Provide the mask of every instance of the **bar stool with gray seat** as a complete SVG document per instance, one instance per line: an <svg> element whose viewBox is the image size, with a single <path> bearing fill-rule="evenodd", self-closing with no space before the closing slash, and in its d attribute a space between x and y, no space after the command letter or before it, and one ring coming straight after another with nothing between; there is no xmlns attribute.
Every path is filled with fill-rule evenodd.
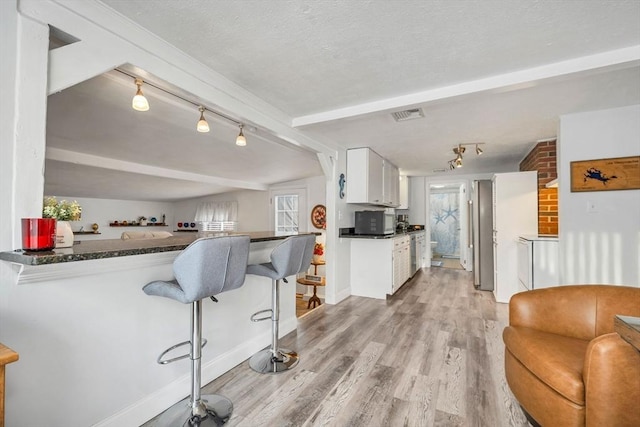
<svg viewBox="0 0 640 427"><path fill-rule="evenodd" d="M287 238L272 251L270 257L271 263L252 264L247 267L247 274L268 277L272 279L272 308L255 313L250 319L254 322L271 319L272 323L272 342L271 347L257 353L250 358L249 364L252 369L261 373L278 373L292 368L298 363L299 358L296 352L278 347L279 316L279 292L280 280L287 282L286 277L297 274L308 269L312 258L315 241L315 235L300 235ZM264 313L270 313L270 316L259 318L255 317Z"/></svg>
<svg viewBox="0 0 640 427"><path fill-rule="evenodd" d="M202 344L202 299L210 297L216 303L215 295L238 288L244 284L250 241L249 236L227 236L203 238L196 240L177 256L173 264L174 281L153 281L144 286L143 290L146 294L166 297L186 304L191 303L191 339L167 349L158 358L158 363L165 364L189 357L191 361L191 393L189 401L183 400L175 404L162 414L158 420L159 426L218 426L223 424L230 418L233 408L232 402L226 397L215 395L201 395L201 349L207 341ZM174 348L190 344L190 353L167 360L161 359Z"/></svg>

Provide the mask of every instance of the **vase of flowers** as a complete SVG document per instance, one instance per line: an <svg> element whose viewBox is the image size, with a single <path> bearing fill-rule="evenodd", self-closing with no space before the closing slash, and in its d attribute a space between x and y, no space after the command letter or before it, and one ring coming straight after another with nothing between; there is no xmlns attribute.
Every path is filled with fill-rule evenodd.
<svg viewBox="0 0 640 427"><path fill-rule="evenodd" d="M324 245L321 243L315 243L313 254L313 261L317 263L322 262L322 258L324 254Z"/></svg>
<svg viewBox="0 0 640 427"><path fill-rule="evenodd" d="M56 248L72 247L74 240L74 236L69 221L76 221L80 219L82 209L77 201L70 202L66 200L57 201L56 197L47 197L44 199L43 218L54 218L57 220L56 229Z"/></svg>

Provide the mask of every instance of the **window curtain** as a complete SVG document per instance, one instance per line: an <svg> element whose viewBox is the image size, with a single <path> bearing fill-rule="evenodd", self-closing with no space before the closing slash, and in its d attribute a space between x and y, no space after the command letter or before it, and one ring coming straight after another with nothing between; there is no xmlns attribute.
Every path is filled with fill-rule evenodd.
<svg viewBox="0 0 640 427"><path fill-rule="evenodd" d="M201 224L200 231L235 231L237 227L237 218L238 204L234 201L229 202L204 202L200 203L196 210L195 221L200 222Z"/></svg>

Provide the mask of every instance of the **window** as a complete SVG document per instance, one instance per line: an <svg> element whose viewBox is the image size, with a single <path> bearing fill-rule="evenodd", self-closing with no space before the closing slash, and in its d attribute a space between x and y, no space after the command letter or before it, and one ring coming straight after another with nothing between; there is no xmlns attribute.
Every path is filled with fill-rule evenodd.
<svg viewBox="0 0 640 427"><path fill-rule="evenodd" d="M298 213L299 209L299 198L297 194L291 194L289 195L277 195L274 197L275 215L275 229L276 233L283 232L281 233L299 232L299 217Z"/></svg>
<svg viewBox="0 0 640 427"><path fill-rule="evenodd" d="M269 194L270 200L269 220L270 226L270 230L282 234L290 234L300 232L307 232L310 220L307 214L306 188L285 188L283 189L272 189Z"/></svg>

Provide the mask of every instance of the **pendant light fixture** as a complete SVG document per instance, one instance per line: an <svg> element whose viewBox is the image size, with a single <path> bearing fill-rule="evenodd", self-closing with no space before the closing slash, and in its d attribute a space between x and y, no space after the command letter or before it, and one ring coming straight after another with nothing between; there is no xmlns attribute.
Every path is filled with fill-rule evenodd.
<svg viewBox="0 0 640 427"><path fill-rule="evenodd" d="M149 104L146 98L143 94L141 88L142 83L143 85L143 80L135 77L135 83L137 86L137 91L132 101L132 108L137 111L149 111Z"/></svg>
<svg viewBox="0 0 640 427"><path fill-rule="evenodd" d="M240 124L239 126L240 130L239 134L236 139L236 145L239 146L246 146L246 139L243 133L243 124Z"/></svg>
<svg viewBox="0 0 640 427"><path fill-rule="evenodd" d="M203 106L199 106L200 115L200 119L197 123L197 131L202 133L206 133L210 131L209 125L204 117L204 113L205 109Z"/></svg>

